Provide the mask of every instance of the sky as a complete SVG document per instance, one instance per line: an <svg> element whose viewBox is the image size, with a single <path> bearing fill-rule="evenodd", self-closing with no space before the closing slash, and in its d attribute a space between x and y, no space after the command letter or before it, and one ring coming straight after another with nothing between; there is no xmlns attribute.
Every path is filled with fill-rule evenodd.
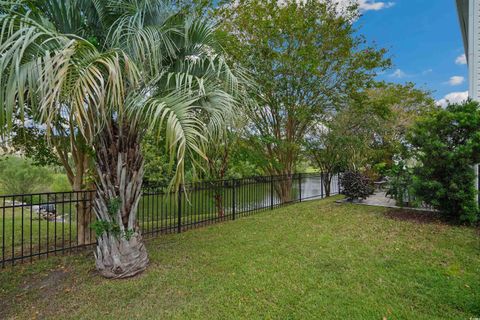
<svg viewBox="0 0 480 320"><path fill-rule="evenodd" d="M387 1L369 0L358 0L363 15L356 23L360 33L366 36L368 42L373 42L378 46L388 49L388 56L392 58L394 64L392 69L379 76L379 80L401 83L410 81L416 83L418 87L432 91L435 99L441 104L445 104L447 99L452 102L457 102L466 98L468 89L468 71L464 54L464 48L456 9L455 0L391 0Z"/></svg>

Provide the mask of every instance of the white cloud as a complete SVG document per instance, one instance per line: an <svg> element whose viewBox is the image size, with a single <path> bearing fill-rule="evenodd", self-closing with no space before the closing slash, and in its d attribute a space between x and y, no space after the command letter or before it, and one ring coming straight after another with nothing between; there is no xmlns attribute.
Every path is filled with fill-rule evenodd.
<svg viewBox="0 0 480 320"><path fill-rule="evenodd" d="M407 77L407 74L403 71L400 69L396 69L391 75L390 73L390 77L397 78L399 79Z"/></svg>
<svg viewBox="0 0 480 320"><path fill-rule="evenodd" d="M371 11L369 10L378 11L384 9L390 8L390 7L394 6L395 2L378 2L374 0L358 0L359 7L360 11Z"/></svg>
<svg viewBox="0 0 480 320"><path fill-rule="evenodd" d="M421 75L425 75L429 74L433 72L433 69L430 68L430 69L423 70L421 74Z"/></svg>
<svg viewBox="0 0 480 320"><path fill-rule="evenodd" d="M378 11L390 8L394 6L396 2L389 1L365 0L320 0L318 1L330 3L329 2L337 3L339 11L341 14L345 9L354 4L358 5L359 12L362 13L368 11ZM285 6L289 1L294 1L298 4L305 4L307 0L276 0L279 6ZM239 0L236 0L228 4L224 4L223 6L234 8L238 7L240 4Z"/></svg>
<svg viewBox="0 0 480 320"><path fill-rule="evenodd" d="M453 76L449 79L448 83L452 86L454 86L461 85L465 80L466 79L462 76Z"/></svg>
<svg viewBox="0 0 480 320"><path fill-rule="evenodd" d="M466 56L467 55L463 54L459 56L458 56L455 61L455 63L459 65L463 65L467 64L467 61Z"/></svg>
<svg viewBox="0 0 480 320"><path fill-rule="evenodd" d="M345 8L350 5L357 3L360 12L373 11L378 11L384 9L386 9L394 6L396 4L393 2L389 1L365 0L336 0L336 1L340 6L341 7ZM326 1L330 1L332 0L328 0Z"/></svg>
<svg viewBox="0 0 480 320"><path fill-rule="evenodd" d="M388 75L391 78L401 79L408 78L413 78L418 77L425 76L433 72L433 69L426 69L416 73L408 73L399 68L398 68Z"/></svg>
<svg viewBox="0 0 480 320"><path fill-rule="evenodd" d="M444 107L445 107L450 103L460 103L468 99L468 91L463 91L465 92L454 92L447 94L444 98L437 101L437 105Z"/></svg>

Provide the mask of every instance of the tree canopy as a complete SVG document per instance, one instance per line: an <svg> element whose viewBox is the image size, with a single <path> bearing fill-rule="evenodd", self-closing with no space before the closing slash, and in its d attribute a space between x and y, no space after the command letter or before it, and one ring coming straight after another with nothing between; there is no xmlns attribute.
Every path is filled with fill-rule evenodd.
<svg viewBox="0 0 480 320"><path fill-rule="evenodd" d="M367 87L372 83L377 71L389 66L389 60L384 57L386 51L368 45L363 37L357 34L352 22L357 16L358 12L354 6L343 10L333 2L309 1L300 2L289 0L280 4L276 1L243 0L227 3L219 9L222 30L227 34L225 45L230 56L250 71L257 84L257 90L251 90L253 102L247 112L251 122L249 126L250 142L261 156L269 160L264 162L264 171L270 174L292 174L301 156L301 146L307 133L321 120L326 118L336 111L348 105L361 88Z"/></svg>

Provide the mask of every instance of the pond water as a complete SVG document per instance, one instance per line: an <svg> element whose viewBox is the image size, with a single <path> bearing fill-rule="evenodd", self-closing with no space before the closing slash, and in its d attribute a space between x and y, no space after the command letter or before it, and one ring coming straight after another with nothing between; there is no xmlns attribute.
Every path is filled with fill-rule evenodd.
<svg viewBox="0 0 480 320"><path fill-rule="evenodd" d="M286 180L271 181L267 179L263 180L241 179L232 184L232 180L214 183L201 183L192 188L187 188L186 192L179 195L174 193L164 194L160 192L145 192L139 205L139 220L144 230L155 230L174 225L178 222L179 210L183 224L192 225L215 218L232 218L234 214L239 215L244 215L254 211L276 207L284 203L278 195L279 185ZM325 193L322 183L321 176L312 174L301 178L294 177L291 182L291 188L288 202L297 202L301 196L302 201L324 198ZM338 184L338 177L334 176L331 182L331 195L337 194L339 189Z"/></svg>

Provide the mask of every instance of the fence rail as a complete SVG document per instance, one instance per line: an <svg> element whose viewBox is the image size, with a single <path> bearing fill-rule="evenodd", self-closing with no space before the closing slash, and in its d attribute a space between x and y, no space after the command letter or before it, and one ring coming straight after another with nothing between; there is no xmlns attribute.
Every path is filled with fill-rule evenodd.
<svg viewBox="0 0 480 320"><path fill-rule="evenodd" d="M182 185L178 190L169 191L165 186L148 184L143 189L138 211L138 221L143 237L150 237L160 234L177 233L201 226L246 216L262 210L271 209L290 203L326 197L323 174L306 173L289 176L260 176L248 178L199 182ZM0 223L1 267L53 255L73 252L96 244L95 235L93 229L83 227L94 221L93 202L95 191L82 191L15 195L0 195ZM340 193L339 177L335 175L330 184L331 195Z"/></svg>

